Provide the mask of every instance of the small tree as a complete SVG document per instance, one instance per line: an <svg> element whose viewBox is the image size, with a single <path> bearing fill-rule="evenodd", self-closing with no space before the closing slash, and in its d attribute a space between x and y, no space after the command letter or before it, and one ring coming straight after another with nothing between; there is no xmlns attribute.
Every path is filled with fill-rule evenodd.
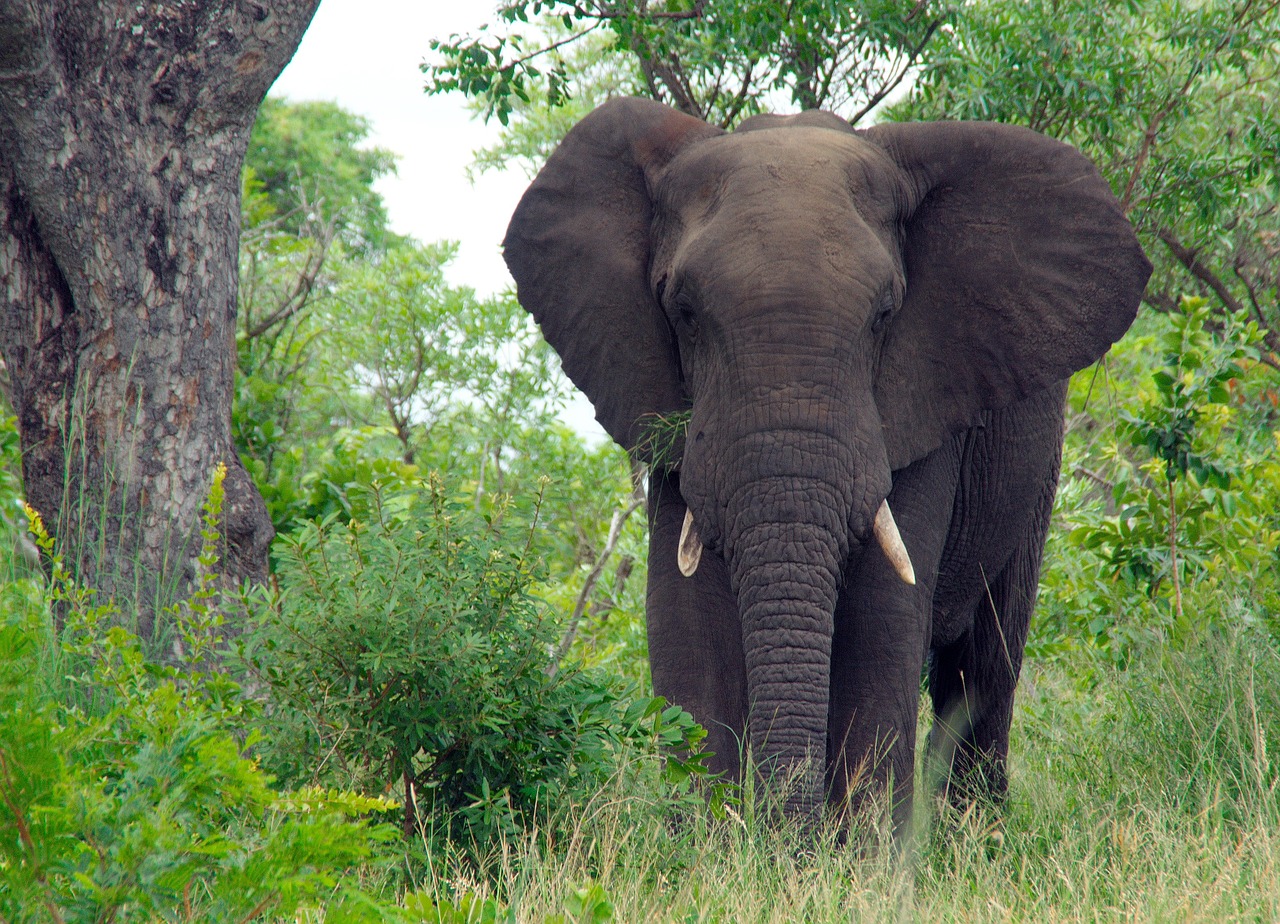
<svg viewBox="0 0 1280 924"><path fill-rule="evenodd" d="M417 492L368 491L361 517L306 524L281 542L277 610L249 640L255 644L249 661L275 692L274 716L279 725L266 756L283 777L325 784L334 778L380 791L402 786L406 838L420 828L486 842L563 807L571 796L596 789L619 768L621 757L662 746L688 751L686 758L672 756L663 774L672 783L706 774L705 756L695 748L706 734L689 715L659 699L640 698L587 670L557 670L552 655L559 632L551 612L531 594L540 565L532 548L538 525L492 518L448 498L443 480L435 476Z"/></svg>

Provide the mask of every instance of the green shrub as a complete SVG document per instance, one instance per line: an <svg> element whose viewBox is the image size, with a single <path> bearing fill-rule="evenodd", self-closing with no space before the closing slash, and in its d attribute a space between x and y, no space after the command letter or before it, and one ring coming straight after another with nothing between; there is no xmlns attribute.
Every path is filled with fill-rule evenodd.
<svg viewBox="0 0 1280 924"><path fill-rule="evenodd" d="M113 603L99 601L67 573L37 515L29 510L33 535L50 565L44 610L9 617L0 628L0 832L0 920L15 921L293 920L323 908L326 920L384 920L391 908L361 889L357 871L385 854L395 828L365 822L359 817L396 808L386 800L315 789L283 794L272 788L270 777L245 753L252 708L231 680L201 668L221 643L212 589L222 476L218 477L206 512L203 579L194 597L173 612L183 652L177 664L161 665L146 659L139 638L119 626ZM63 615L64 627L57 638L50 629L53 606Z"/></svg>
<svg viewBox="0 0 1280 924"><path fill-rule="evenodd" d="M488 517L449 499L439 478L432 475L424 493L370 491L367 520L330 517L297 530L277 545L279 595L258 629L246 639L246 661L272 690L273 743L263 756L284 779L315 782L338 780L377 792L404 787L406 836L418 832L483 848L530 825L544 822L579 794L599 787L630 753L680 748L690 756L664 762L666 781L682 783L705 773L705 756L695 750L704 733L683 710L646 698L582 668L547 670L560 631L546 608L530 594L539 570L530 553L537 521L517 528L518 516L507 510Z"/></svg>
<svg viewBox="0 0 1280 924"><path fill-rule="evenodd" d="M1268 404L1251 393L1267 386L1267 372L1257 361L1258 325L1242 316L1223 329L1214 329L1204 299L1187 298L1180 314L1145 318L1136 333L1116 347L1116 374L1102 383L1089 376L1073 384L1074 422L1064 453L1064 475L1042 577L1042 605L1032 651L1057 651L1072 638L1091 639L1121 663L1143 646L1159 646L1236 616L1267 620L1280 601L1277 567L1280 563L1280 468L1275 453L1280 437ZM1161 365L1144 375L1152 352L1163 357Z"/></svg>

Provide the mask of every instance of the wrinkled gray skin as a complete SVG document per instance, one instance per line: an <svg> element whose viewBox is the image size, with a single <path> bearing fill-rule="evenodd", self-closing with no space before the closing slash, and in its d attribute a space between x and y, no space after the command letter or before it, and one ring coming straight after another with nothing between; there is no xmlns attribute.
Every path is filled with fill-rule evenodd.
<svg viewBox="0 0 1280 924"><path fill-rule="evenodd" d="M691 408L687 439L653 471L647 620L655 690L689 709L708 729L715 767L739 774L745 752L795 816L815 818L825 798L842 807L891 782L899 821L910 803L920 678L926 668L937 720L930 737L959 794L1003 794L1011 709L1059 467L1066 377L1098 359L1132 323L1150 268L1110 190L1086 159L1069 147L1024 129L981 123L890 124L859 133L826 112L751 119L731 135L649 100L621 99L602 105L571 131L521 200L503 246L522 304L534 315L609 434L643 459L653 416ZM905 584L870 535L876 511L887 497L918 581ZM677 570L676 549L687 507L705 551L692 577Z"/></svg>

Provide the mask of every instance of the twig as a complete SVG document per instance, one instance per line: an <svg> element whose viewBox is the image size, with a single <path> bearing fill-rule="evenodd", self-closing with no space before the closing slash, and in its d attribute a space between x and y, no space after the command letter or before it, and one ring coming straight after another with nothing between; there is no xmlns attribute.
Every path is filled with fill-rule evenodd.
<svg viewBox="0 0 1280 924"><path fill-rule="evenodd" d="M512 60L500 69L504 71L512 70L540 56L563 47L584 37L600 27L600 21L598 21L581 32L572 34L564 39L559 40Z"/></svg>
<svg viewBox="0 0 1280 924"><path fill-rule="evenodd" d="M1179 308L1178 302L1165 291L1156 292L1149 288L1142 296L1142 302L1153 309L1162 313L1169 314L1177 312Z"/></svg>
<svg viewBox="0 0 1280 924"><path fill-rule="evenodd" d="M1131 208L1133 194L1140 175L1145 167L1159 131L1160 124L1172 111L1182 93L1175 95L1168 103L1151 117L1145 130L1143 140L1121 198L1121 209L1127 214ZM1191 83L1190 78L1182 91Z"/></svg>
<svg viewBox="0 0 1280 924"><path fill-rule="evenodd" d="M305 227L315 226L315 230L305 236L315 245L310 248L291 292L279 305L264 318L250 325L246 317L245 337L250 340L258 338L287 321L308 306L337 234L337 215L322 222L306 222ZM305 214L311 210L320 211L323 207L323 199L318 200L314 205L308 203L304 188L299 184L298 193L303 202L300 210ZM251 307L258 283L256 271L251 276L254 288L247 303ZM267 240L270 235L264 234L262 239Z"/></svg>
<svg viewBox="0 0 1280 924"><path fill-rule="evenodd" d="M890 83L883 85L848 121L853 126L872 109L899 86L913 64L942 23L943 19L937 19L930 23L923 38L909 54L906 62L896 77Z"/></svg>
<svg viewBox="0 0 1280 924"><path fill-rule="evenodd" d="M1157 236L1166 246L1175 258L1195 277L1211 289L1228 309L1234 313L1241 311L1244 307L1240 301L1233 296L1222 279L1210 270L1198 257L1198 252L1183 245L1169 228L1161 227L1156 232Z"/></svg>
<svg viewBox="0 0 1280 924"><path fill-rule="evenodd" d="M1242 263L1239 257L1233 266L1233 271L1244 287L1249 298L1255 318L1265 327L1266 321L1255 288L1250 279L1242 271Z"/></svg>
<svg viewBox="0 0 1280 924"><path fill-rule="evenodd" d="M274 890L266 896L240 920L240 924L246 924L250 921L259 916L277 897L276 891Z"/></svg>
<svg viewBox="0 0 1280 924"><path fill-rule="evenodd" d="M1114 484L1101 475L1082 466L1078 466L1073 470L1073 474L1077 476L1093 482L1099 486L1111 491L1114 487Z"/></svg>
<svg viewBox="0 0 1280 924"><path fill-rule="evenodd" d="M554 677L562 660L573 642L585 612L588 600L620 538L622 528L630 517L644 502L643 492L633 489L630 501L624 509L615 512L612 518L607 539L577 598L569 623L546 671L548 677Z"/></svg>

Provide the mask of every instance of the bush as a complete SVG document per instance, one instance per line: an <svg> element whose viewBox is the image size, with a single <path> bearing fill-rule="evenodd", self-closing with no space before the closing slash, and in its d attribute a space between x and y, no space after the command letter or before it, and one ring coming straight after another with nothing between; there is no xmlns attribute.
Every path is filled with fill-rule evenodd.
<svg viewBox="0 0 1280 924"><path fill-rule="evenodd" d="M286 780L317 782L339 780L379 793L394 785L405 789L405 835L420 832L481 847L548 818L577 794L597 788L617 769L623 754L677 747L693 754L664 763L667 781L683 782L706 771L695 745L705 734L685 712L658 699L634 699L634 692L581 668L547 670L559 633L547 610L529 592L539 573L530 553L537 518L516 530L510 510L486 517L448 498L439 477L431 477L424 493L370 491L367 520L331 517L298 530L277 546L280 592L258 629L246 639L246 661L271 689L275 741L263 756Z"/></svg>
<svg viewBox="0 0 1280 924"><path fill-rule="evenodd" d="M1050 653L1075 638L1090 638L1121 664L1144 646L1157 646L1233 621L1268 620L1280 599L1275 567L1280 553L1280 467L1274 458L1278 435L1272 406L1252 394L1267 387L1266 371L1257 361L1257 324L1240 316L1222 330L1212 329L1204 299L1187 298L1180 314L1145 318L1136 333L1117 346L1110 361L1120 369L1108 380L1115 391L1103 396L1104 383L1089 375L1077 376L1072 392L1073 424L1064 453L1064 473L1042 579L1042 605L1032 649ZM1146 375L1140 374L1152 352L1163 355L1163 364Z"/></svg>
<svg viewBox="0 0 1280 924"><path fill-rule="evenodd" d="M194 597L173 613L185 654L178 665L161 665L145 659L139 638L119 626L113 603L100 603L65 571L37 515L30 511L32 531L53 573L41 609L7 617L0 629L0 829L14 834L0 839L0 920L13 921L295 920L322 908L327 920L385 920L391 908L363 890L354 872L383 855L395 829L353 818L396 808L386 800L315 789L283 794L272 788L270 777L245 752L250 707L227 677L202 671L199 666L218 645L220 618L210 604L221 478L206 513L203 581ZM50 613L56 606L65 621L60 638L52 635Z"/></svg>

